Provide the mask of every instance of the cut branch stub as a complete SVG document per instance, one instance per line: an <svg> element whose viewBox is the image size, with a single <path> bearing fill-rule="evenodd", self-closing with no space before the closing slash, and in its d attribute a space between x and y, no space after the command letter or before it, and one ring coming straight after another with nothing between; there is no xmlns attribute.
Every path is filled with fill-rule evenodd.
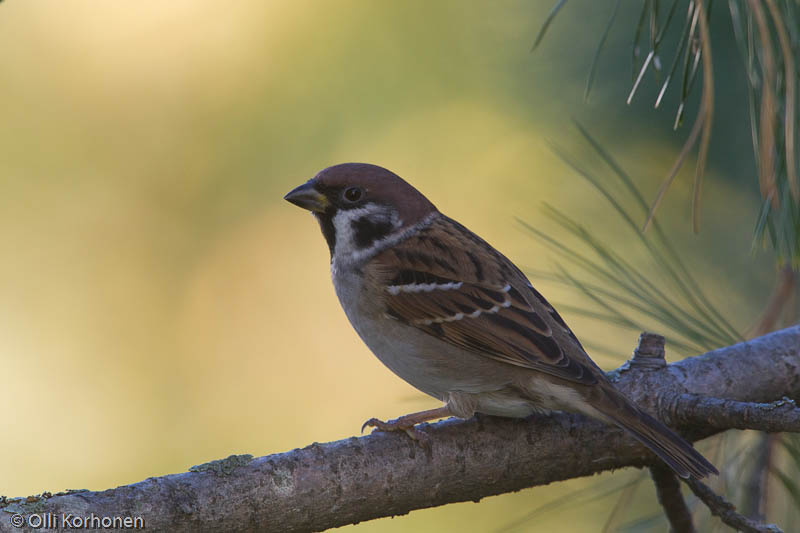
<svg viewBox="0 0 800 533"><path fill-rule="evenodd" d="M639 338L638 345L633 353L633 357L630 363L630 367L645 369L658 369L666 366L665 353L665 337L656 333L642 332Z"/></svg>

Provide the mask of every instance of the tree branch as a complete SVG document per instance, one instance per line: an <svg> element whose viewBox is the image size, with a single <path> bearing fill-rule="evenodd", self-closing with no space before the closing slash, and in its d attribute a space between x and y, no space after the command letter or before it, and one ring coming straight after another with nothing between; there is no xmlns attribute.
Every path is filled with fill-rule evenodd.
<svg viewBox="0 0 800 533"><path fill-rule="evenodd" d="M679 425L705 425L709 428L718 429L750 429L769 433L782 432L800 432L800 410L793 399L785 398L769 403L743 402L713 398L684 393L676 396L670 409L672 421Z"/></svg>
<svg viewBox="0 0 800 533"><path fill-rule="evenodd" d="M656 488L658 501L663 507L670 526L673 533L696 533L693 523L691 513L682 495L680 483L674 473L664 465L657 464L650 467L651 476Z"/></svg>
<svg viewBox="0 0 800 533"><path fill-rule="evenodd" d="M782 533L782 530L773 524L763 525L736 512L735 506L717 494L709 487L700 481L694 479L690 479L685 481L697 497L707 505L714 516L718 516L723 522L731 527L735 530L745 533Z"/></svg>
<svg viewBox="0 0 800 533"><path fill-rule="evenodd" d="M655 464L654 455L619 430L577 415L557 413L523 420L483 417L462 421L452 419L424 427L431 440L430 449L422 449L404 435L377 433L263 457L237 456L192 468L190 472L155 478L101 492L77 492L15 500L0 499L0 532L15 531L10 524L12 513L62 516L141 517L149 530L192 531L252 530L289 532L319 530L454 502L477 501L484 497L614 469ZM625 365L609 375L623 392L691 438L705 437L725 429L730 418L702 413L705 403L695 397L701 394L749 403L800 397L800 325L657 369ZM753 421L752 413L782 413L789 407L759 408L745 407L747 414L735 419L737 428ZM681 410L684 405L695 415L684 416ZM783 430L776 421L770 428Z"/></svg>

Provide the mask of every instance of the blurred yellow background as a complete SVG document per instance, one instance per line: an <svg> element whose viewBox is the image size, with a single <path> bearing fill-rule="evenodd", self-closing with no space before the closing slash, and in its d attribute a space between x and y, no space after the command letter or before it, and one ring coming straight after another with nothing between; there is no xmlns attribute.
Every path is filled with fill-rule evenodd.
<svg viewBox="0 0 800 533"><path fill-rule="evenodd" d="M552 153L546 140L583 151L569 117L578 117L613 150L651 199L686 134L663 127L671 120L649 111L652 101L625 108L625 84L601 76L591 102L582 103L583 79L609 9L588 1L564 13L535 55L528 49L550 6L544 2L239 1L37 2L9 0L0 4L0 354L3 381L0 385L0 494L15 496L74 488L103 489L169 473L235 453L267 454L354 435L368 417L389 418L436 404L387 371L361 343L341 312L329 279L327 248L312 217L281 200L284 193L326 166L351 160L385 165L417 186L443 211L470 227L522 266L548 270L556 259L521 230L514 215L557 233L538 208L546 200L619 244L620 253L631 240L596 194ZM692 237L688 221L688 168L662 208L669 228L714 299L739 326L747 324L772 280L768 261L751 257L749 243L757 202L711 162L703 233ZM357 525L357 531L495 530L546 501L586 485L579 481ZM619 364L634 347L637 335L563 313L580 337L620 350L616 357L595 357L607 369ZM594 531L611 508L606 500L570 512L569 528ZM523 526L524 530L567 531L557 514ZM576 294L542 283L543 292L555 302L582 303ZM623 32L608 45L624 52L628 36Z"/></svg>

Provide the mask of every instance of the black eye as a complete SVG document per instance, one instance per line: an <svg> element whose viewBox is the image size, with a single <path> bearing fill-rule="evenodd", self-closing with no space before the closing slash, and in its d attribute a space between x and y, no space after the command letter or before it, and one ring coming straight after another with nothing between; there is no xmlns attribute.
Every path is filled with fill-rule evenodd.
<svg viewBox="0 0 800 533"><path fill-rule="evenodd" d="M361 189L357 187L349 187L344 191L343 195L345 199L349 202L356 202L361 199L363 193Z"/></svg>

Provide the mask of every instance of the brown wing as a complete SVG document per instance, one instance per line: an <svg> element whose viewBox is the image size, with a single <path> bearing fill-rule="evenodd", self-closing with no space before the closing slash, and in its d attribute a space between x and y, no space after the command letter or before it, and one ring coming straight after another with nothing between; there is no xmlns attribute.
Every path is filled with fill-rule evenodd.
<svg viewBox="0 0 800 533"><path fill-rule="evenodd" d="M558 314L510 261L480 238L456 222L442 215L422 232L379 254L366 271L367 279L382 289L387 316L415 327L446 342L505 363L540 371L575 382L586 384L597 384L597 368L584 351L577 339Z"/></svg>

